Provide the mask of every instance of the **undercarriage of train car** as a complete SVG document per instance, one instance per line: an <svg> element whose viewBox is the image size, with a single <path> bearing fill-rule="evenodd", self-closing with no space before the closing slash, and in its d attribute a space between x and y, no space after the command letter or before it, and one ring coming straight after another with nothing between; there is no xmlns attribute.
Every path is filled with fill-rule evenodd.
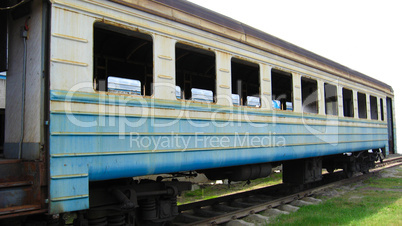
<svg viewBox="0 0 402 226"><path fill-rule="evenodd" d="M380 149L375 149L373 150L365 150L356 152L352 152L335 155L295 160L288 161L283 163L283 182L291 184L306 184L312 182L318 181L322 179L322 169L325 168L330 174L339 169L343 170L345 176L349 178L353 176L354 173L360 172L364 174L368 173L370 169L375 167L375 161L381 160L385 157Z"/></svg>
<svg viewBox="0 0 402 226"><path fill-rule="evenodd" d="M375 161L382 161L383 158L385 158L385 153L380 149L372 149L356 152L345 153L341 155L337 155L324 157L323 162L323 166L329 173L333 173L337 169L343 169L346 177L351 177L355 173L361 172L361 173L365 174L369 172L369 169L374 168L375 164Z"/></svg>
<svg viewBox="0 0 402 226"><path fill-rule="evenodd" d="M369 172L369 169L374 168L375 164L375 161L381 160L385 157L381 149L370 149L372 150L367 150L320 157L291 160L283 162L267 163L229 167L197 171L205 174L209 180L219 180L228 179L229 183L232 181L246 181L269 176L271 172L272 168L282 164L283 168L283 182L290 184L305 184L321 180L322 178L322 168L326 169L328 173L332 173L336 170L341 169L348 178L359 172L364 174Z"/></svg>
<svg viewBox="0 0 402 226"><path fill-rule="evenodd" d="M158 177L155 181L146 179L136 180L129 178L113 180L93 182L90 183L90 208L79 212L62 214L62 220L77 225L121 225L159 225L174 218L179 214L177 204L177 197L183 191L191 189L191 182L181 182L175 179ZM368 173L369 169L374 167L374 162L383 158L383 153L381 149L374 149L328 156L300 159L281 162L266 163L236 166L203 170L199 170L196 172L205 174L209 180L219 180L228 179L229 183L232 181L248 181L269 176L273 168L282 164L283 176L283 182L287 184L307 184L318 181L322 179L322 169L325 168L329 173L333 173L337 168L343 170L346 177L350 177L355 173ZM186 176L195 176L198 174L186 174ZM172 178L178 176L183 174L174 174Z"/></svg>
<svg viewBox="0 0 402 226"><path fill-rule="evenodd" d="M149 180L144 180L138 181L131 178L96 182L90 183L90 208L73 214L69 213L63 215L64 221L73 221L74 225L155 225L171 220L178 215L177 197L182 191L191 189L191 182L180 182L176 180L166 181L162 181L162 177L158 177L157 181Z"/></svg>
<svg viewBox="0 0 402 226"><path fill-rule="evenodd" d="M172 220L179 214L177 204L177 197L183 191L191 189L191 182L183 182L175 179L176 174L169 178L158 177L156 180L135 180L131 178L91 182L89 189L90 198L89 209L81 211L60 214L60 219L53 219L54 222L78 225L162 225L166 222ZM283 175L283 182L289 184L306 184L317 181L322 180L322 169L325 168L329 173L333 173L336 169L343 169L346 177L350 177L356 172L368 173L369 169L374 167L374 162L383 158L383 153L381 149L375 149L356 152L346 153L335 155L278 162L246 165L196 171L204 174L211 180L216 180L227 179L230 181L246 181L269 176L273 168L282 163ZM194 176L197 174L186 174L186 176ZM31 217L27 222L34 222Z"/></svg>
<svg viewBox="0 0 402 226"><path fill-rule="evenodd" d="M322 168L326 169L328 173L333 173L335 170L342 169L346 177L352 177L354 173L360 172L364 174L368 173L370 169L375 167L375 161L382 161L383 157L383 152L379 149L373 149L371 150L365 150L356 152L352 152L334 155L312 158L302 159L287 161L283 163L283 182L291 184L306 184L312 182L318 181L322 179Z"/></svg>
<svg viewBox="0 0 402 226"><path fill-rule="evenodd" d="M179 182L176 178L166 182L162 177L158 177L156 181L150 180L134 180L130 178L108 181L92 182L90 185L90 209L76 213L72 215L68 213L63 215L65 219L74 219L74 225L97 225L121 223L132 225L155 224L163 224L163 222L169 221L178 215L177 197L183 191L191 189L191 182ZM336 169L342 169L346 177L351 177L355 173L368 173L369 169L374 167L374 162L383 158L383 153L381 149L374 149L328 156L293 160L282 162L283 172L283 182L289 184L308 184L322 179L322 169L325 168L329 173L333 173ZM206 175L209 180L217 180L228 179L229 182L234 181L246 181L266 177L270 175L273 167L279 166L281 162L276 162L272 163L267 163L247 165L201 170L197 171ZM189 174L186 176L194 176L197 174Z"/></svg>

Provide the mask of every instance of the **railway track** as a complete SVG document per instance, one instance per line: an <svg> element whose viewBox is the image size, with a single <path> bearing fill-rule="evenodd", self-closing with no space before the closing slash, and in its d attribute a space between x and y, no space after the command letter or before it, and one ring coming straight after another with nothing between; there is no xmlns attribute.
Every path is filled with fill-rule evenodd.
<svg viewBox="0 0 402 226"><path fill-rule="evenodd" d="M296 211L300 206L318 203L322 201L311 197L316 193L331 188L363 180L384 169L393 167L402 164L402 156L392 158L386 159L381 162L376 163L376 167L367 174L362 174L346 179L342 179L343 172L337 172L330 174L322 175L324 176L322 181L303 186L292 186L281 184L266 187L254 190L197 202L187 204L179 206L180 215L176 218L174 222L170 222L170 225L217 225L227 223L227 225L244 225L251 224L241 219L262 224L268 222L269 217Z"/></svg>

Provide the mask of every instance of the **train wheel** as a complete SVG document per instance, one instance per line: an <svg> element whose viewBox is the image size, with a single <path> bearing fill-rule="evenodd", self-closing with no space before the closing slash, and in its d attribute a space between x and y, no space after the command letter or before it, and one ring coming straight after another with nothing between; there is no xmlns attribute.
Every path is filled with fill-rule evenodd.
<svg viewBox="0 0 402 226"><path fill-rule="evenodd" d="M352 164L354 163L348 163L347 165L346 163L343 169L344 174L346 177L347 178L351 178L353 176L354 172L354 168Z"/></svg>
<svg viewBox="0 0 402 226"><path fill-rule="evenodd" d="M344 170L344 174L346 177L347 178L351 178L353 175L353 171L349 170Z"/></svg>
<svg viewBox="0 0 402 226"><path fill-rule="evenodd" d="M361 172L364 174L368 174L369 173L369 169L370 169L368 165L365 165L362 169L361 167Z"/></svg>

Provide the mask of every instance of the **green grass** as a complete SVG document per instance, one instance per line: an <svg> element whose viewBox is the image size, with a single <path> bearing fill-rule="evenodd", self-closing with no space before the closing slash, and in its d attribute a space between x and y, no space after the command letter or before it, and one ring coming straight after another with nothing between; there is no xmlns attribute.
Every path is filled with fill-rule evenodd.
<svg viewBox="0 0 402 226"><path fill-rule="evenodd" d="M400 178L381 178L373 179L375 178L371 178L363 182L366 186L363 187L379 188L386 189L402 189L402 179Z"/></svg>
<svg viewBox="0 0 402 226"><path fill-rule="evenodd" d="M402 169L398 169L397 171L399 171L394 175L398 176L402 176Z"/></svg>
<svg viewBox="0 0 402 226"><path fill-rule="evenodd" d="M252 180L248 186L245 182L232 184L230 186L222 184L218 185L205 185L201 188L193 191L189 191L183 192L181 196L178 199L178 205L183 204L200 200L210 199L239 192L255 189L271 185L282 183L282 173L274 173L268 177Z"/></svg>
<svg viewBox="0 0 402 226"><path fill-rule="evenodd" d="M371 178L364 182L363 186L353 191L348 192L340 197L331 198L319 205L313 205L302 207L297 212L287 215L282 215L276 218L272 223L278 225L402 225L402 178Z"/></svg>

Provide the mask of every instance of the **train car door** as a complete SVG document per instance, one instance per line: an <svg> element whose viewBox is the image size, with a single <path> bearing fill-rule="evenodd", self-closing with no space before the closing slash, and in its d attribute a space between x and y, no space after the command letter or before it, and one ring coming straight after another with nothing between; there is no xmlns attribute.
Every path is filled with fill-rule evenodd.
<svg viewBox="0 0 402 226"><path fill-rule="evenodd" d="M389 154L394 154L394 129L393 112L392 99L388 97L386 98L387 108L387 115L388 131L389 149Z"/></svg>
<svg viewBox="0 0 402 226"><path fill-rule="evenodd" d="M0 21L2 21L0 24L0 72L6 71L7 69L7 38L8 40L7 33L7 13L0 10Z"/></svg>
<svg viewBox="0 0 402 226"><path fill-rule="evenodd" d="M5 109L0 109L0 157L3 154L4 150L4 143L5 127Z"/></svg>

